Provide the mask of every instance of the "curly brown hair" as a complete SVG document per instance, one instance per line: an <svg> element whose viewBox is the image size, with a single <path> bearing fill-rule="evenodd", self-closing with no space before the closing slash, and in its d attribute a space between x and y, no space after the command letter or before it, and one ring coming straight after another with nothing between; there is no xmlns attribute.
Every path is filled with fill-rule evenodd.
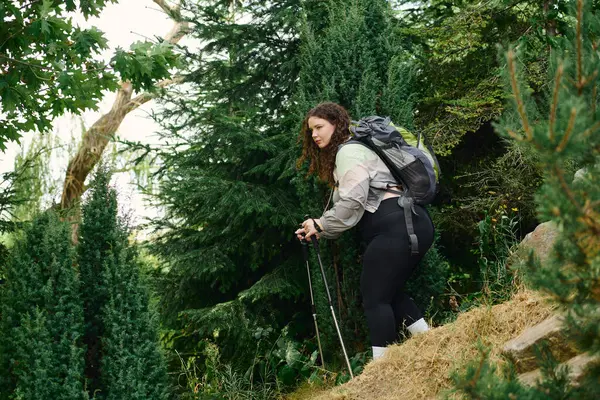
<svg viewBox="0 0 600 400"><path fill-rule="evenodd" d="M304 162L308 159L310 160L308 175L317 173L320 179L326 182L333 187L335 183L333 176L333 172L335 165L335 160L339 145L346 141L350 135L349 127L351 119L346 109L340 105L332 102L324 102L319 104L308 112L303 121L299 138L302 142L302 155L297 161L297 168L300 168ZM323 118L335 126L335 130L331 138L329 145L323 149L319 148L312 138L312 130L309 128L308 121L312 117Z"/></svg>

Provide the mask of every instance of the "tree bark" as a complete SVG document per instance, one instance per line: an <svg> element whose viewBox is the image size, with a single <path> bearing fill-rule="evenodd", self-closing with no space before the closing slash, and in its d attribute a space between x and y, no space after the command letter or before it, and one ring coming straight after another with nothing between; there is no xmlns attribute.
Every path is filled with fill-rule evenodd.
<svg viewBox="0 0 600 400"><path fill-rule="evenodd" d="M85 190L84 182L89 174L100 160L104 150L108 144L114 137L117 130L127 114L152 99L156 95L146 92L132 98L133 92L131 83L124 81L116 94L116 98L110 111L99 118L84 134L76 154L69 162L66 173L61 199L61 209L76 208ZM175 45L187 32L187 23L181 21L176 17L179 13L179 6L173 7L166 4L164 0L152 0L157 4L170 16L175 19L175 24L163 40ZM73 242L77 243L77 235L80 213L76 211L72 216L73 230ZM163 87L183 81L181 77L162 81L157 83L157 87Z"/></svg>

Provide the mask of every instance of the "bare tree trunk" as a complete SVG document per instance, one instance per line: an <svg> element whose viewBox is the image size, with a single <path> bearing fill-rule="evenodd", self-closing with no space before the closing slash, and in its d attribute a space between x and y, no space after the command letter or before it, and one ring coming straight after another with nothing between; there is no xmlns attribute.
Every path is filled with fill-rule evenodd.
<svg viewBox="0 0 600 400"><path fill-rule="evenodd" d="M84 134L77 152L68 165L61 198L61 209L67 209L78 206L79 201L85 190L84 183L89 174L101 158L104 150L108 144L114 137L114 135L127 114L153 98L155 94L149 93L144 93L132 98L133 92L131 83L124 82L117 93L116 98L110 111L98 119ZM175 45L187 32L187 23L176 20L172 29L165 37L165 41ZM173 7L166 4L164 0L152 0L157 4L169 15L173 17L179 13L179 6ZM76 211L72 216L73 228L73 242L77 243L78 225L81 215ZM157 84L158 87L164 87L168 85L181 82L181 77L162 81Z"/></svg>

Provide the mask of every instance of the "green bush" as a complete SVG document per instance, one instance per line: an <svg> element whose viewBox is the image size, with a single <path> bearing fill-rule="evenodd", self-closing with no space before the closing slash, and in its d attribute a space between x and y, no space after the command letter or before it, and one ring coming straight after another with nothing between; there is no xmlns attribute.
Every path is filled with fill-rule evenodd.
<svg viewBox="0 0 600 400"><path fill-rule="evenodd" d="M48 212L35 218L17 241L10 255L6 269L6 282L0 293L0 399L27 399L40 398L74 400L87 398L84 386L84 353L82 344L83 332L83 307L80 295L80 282L74 266L75 260L69 225L60 221L55 212Z"/></svg>

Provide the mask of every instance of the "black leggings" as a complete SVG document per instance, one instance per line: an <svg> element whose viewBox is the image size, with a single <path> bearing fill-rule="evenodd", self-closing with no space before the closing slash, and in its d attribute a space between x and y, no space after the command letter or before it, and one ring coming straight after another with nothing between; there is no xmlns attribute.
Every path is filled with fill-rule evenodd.
<svg viewBox="0 0 600 400"><path fill-rule="evenodd" d="M424 255L433 243L434 229L431 219L425 208L415 205L415 210L418 215L413 214L414 230L418 237L419 254L412 256L410 247L403 209L398 205L397 198L390 198L382 201L376 213L365 212L361 222L362 236L367 245L363 258L363 268L361 276L361 290L372 346L383 347L397 341L400 325L409 325L422 318L422 314L414 302L402 289Z"/></svg>

